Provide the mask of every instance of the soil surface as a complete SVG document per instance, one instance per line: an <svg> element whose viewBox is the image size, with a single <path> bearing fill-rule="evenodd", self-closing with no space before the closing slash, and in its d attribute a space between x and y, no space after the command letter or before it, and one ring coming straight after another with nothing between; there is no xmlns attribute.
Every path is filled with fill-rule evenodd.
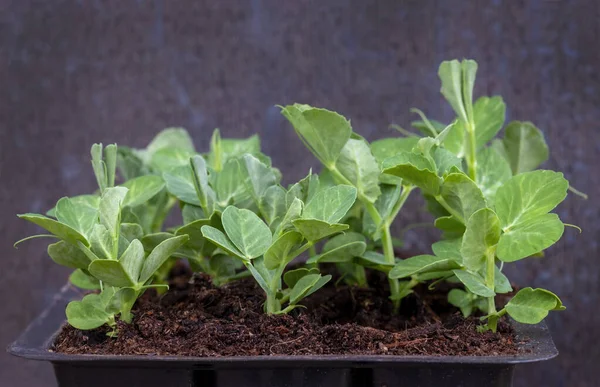
<svg viewBox="0 0 600 387"><path fill-rule="evenodd" d="M161 296L150 290L139 299L134 309L133 324L118 322L118 338L106 337L107 327L89 331L81 331L66 325L56 339L52 350L65 353L148 355L219 356L359 354L394 355L517 355L520 350L511 326L502 320L499 324L498 333L478 333L476 328L480 323L477 317L464 319L458 310L446 302L447 287L431 292L424 285L415 289L415 293L403 300L400 313L393 316L387 292L387 281L378 273L370 273L370 289L364 289L340 285L336 287L333 280L327 286L303 301L306 309L298 308L288 315L266 316L263 311L264 294L251 277L216 288L207 276L181 273L172 280L170 291Z"/></svg>

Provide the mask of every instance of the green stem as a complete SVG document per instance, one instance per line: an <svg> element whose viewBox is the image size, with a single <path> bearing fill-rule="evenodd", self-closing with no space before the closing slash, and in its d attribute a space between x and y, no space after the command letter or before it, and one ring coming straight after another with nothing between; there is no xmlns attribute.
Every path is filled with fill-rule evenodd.
<svg viewBox="0 0 600 387"><path fill-rule="evenodd" d="M494 290L495 284L495 248L489 250L486 255L486 275L485 282L487 287ZM488 315L491 315L488 320L488 327L492 332L496 332L497 328L498 316L496 313L495 300L495 296L488 297Z"/></svg>
<svg viewBox="0 0 600 387"><path fill-rule="evenodd" d="M415 186L409 185L405 185L407 186L403 186L403 189L401 194L397 202L394 206L389 216L388 215L388 220L391 224L403 207L410 194L415 188Z"/></svg>
<svg viewBox="0 0 600 387"><path fill-rule="evenodd" d="M290 261L297 257L297 256L301 254L307 250L314 246L314 243L309 241L307 242L296 250L290 253L288 257L289 262Z"/></svg>
<svg viewBox="0 0 600 387"><path fill-rule="evenodd" d="M469 172L469 177L474 181L476 181L476 143L475 130L475 126L473 122L470 122L465 125L469 136L468 143L468 150L469 154L467 156L467 161Z"/></svg>
<svg viewBox="0 0 600 387"><path fill-rule="evenodd" d="M459 213L456 211L451 207L449 205L441 195L436 195L435 198L438 202L443 207L452 215L458 219L461 223L466 224L464 217Z"/></svg>
<svg viewBox="0 0 600 387"><path fill-rule="evenodd" d="M267 304L266 302L267 310L267 314L272 315L270 314L275 314L281 311L281 304L279 300L278 301L276 292L274 293L270 292L266 294L267 298Z"/></svg>
<svg viewBox="0 0 600 387"><path fill-rule="evenodd" d="M311 245L309 248L309 257L313 257L317 255L316 249L314 245Z"/></svg>
<svg viewBox="0 0 600 387"><path fill-rule="evenodd" d="M384 255L387 262L391 264L395 264L395 259L393 246L392 239L390 232L390 226L387 222L382 225L382 242ZM391 296L393 300L393 310L394 314L398 312L400 305L401 300L398 297L401 291L400 286L399 280L390 278L389 283Z"/></svg>

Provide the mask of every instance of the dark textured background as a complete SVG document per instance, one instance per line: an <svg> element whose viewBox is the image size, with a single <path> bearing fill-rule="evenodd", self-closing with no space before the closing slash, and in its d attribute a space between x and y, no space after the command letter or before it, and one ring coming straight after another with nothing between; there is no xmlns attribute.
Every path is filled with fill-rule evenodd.
<svg viewBox="0 0 600 387"><path fill-rule="evenodd" d="M61 196L88 192L94 188L88 153L91 142L99 141L144 146L158 129L173 125L189 128L200 149L205 150L212 129L218 126L226 136L244 136L260 132L264 149L290 180L303 176L314 161L273 105L299 101L336 110L351 118L354 128L371 140L391 134L387 127L391 121L405 125L413 118L407 110L415 105L436 118L451 119L451 112L441 98L436 72L440 61L456 57L474 57L480 65L476 94L502 94L508 104L507 118L532 120L545 132L553 154L546 167L562 170L576 187L596 198L600 192L599 156L600 88L600 6L598 1L470 1L326 0L178 1L60 1L0 0L0 245L4 252L0 265L0 343L3 348L32 320L66 279L67 272L47 259L43 241L34 241L14 250L10 244L36 230L13 215L18 212L45 211ZM583 201L573 196L558 210L564 221L581 225L583 235L568 228L563 239L545 258L511 265L508 272L517 283L549 288L561 295L569 310L547 318L561 353L558 359L517 371L519 386L596 386L600 361L599 265L598 261L599 209L596 200ZM0 352L0 383L4 386L53 386L52 371L48 364L22 361ZM405 224L421 218L416 201L401 222ZM408 232L409 246L425 245L420 232Z"/></svg>

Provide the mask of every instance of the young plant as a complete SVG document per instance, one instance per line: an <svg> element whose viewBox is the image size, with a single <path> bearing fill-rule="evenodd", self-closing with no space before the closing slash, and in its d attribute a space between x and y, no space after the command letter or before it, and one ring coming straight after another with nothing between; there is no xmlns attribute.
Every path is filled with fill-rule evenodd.
<svg viewBox="0 0 600 387"><path fill-rule="evenodd" d="M512 122L505 128L505 138L488 144L503 127L506 106L500 97L481 97L473 104L472 96L477 64L470 60L445 62L441 64L439 73L442 84L442 93L457 114L457 119L440 133L441 124L429 120L421 113L423 120L415 125L428 137L411 139L415 145L409 150L403 150L383 161L384 173L410 182L422 190L433 214L437 217L435 224L448 240L433 245L434 255L423 255L400 261L390 272L390 278L435 279L458 280L465 285L467 291L455 290L449 294L449 300L467 315L475 308L483 310L489 323L484 327L495 331L499 317L507 313L520 322L537 323L547 315L548 311L565 309L559 299L553 294L542 289L523 288L500 312L496 311L494 295L513 291L509 282L495 262L511 262L541 253L562 237L564 225L555 214L549 214L566 196L569 185L560 173L549 171L532 171L548 158L548 148L540 131L530 122ZM488 301L482 305L481 297Z"/></svg>
<svg viewBox="0 0 600 387"><path fill-rule="evenodd" d="M356 199L357 193L355 187L340 185L326 188L314 193L309 193L307 181L304 180L286 190L279 186L270 189L263 195L265 205L260 213L267 220L267 224L255 213L247 209L239 209L233 206L227 207L222 215L223 231L208 225L202 226L202 234L222 251L241 261L266 294L265 310L269 314L287 313L300 306L299 302L322 287L331 279L330 275L322 276L316 268L301 268L284 273L287 266L292 260L319 241L348 229L348 225L338 223L352 206ZM305 206L303 199L308 201Z"/></svg>
<svg viewBox="0 0 600 387"><path fill-rule="evenodd" d="M364 274L352 264L365 265L388 272L395 263L394 249L390 229L391 225L414 188L414 184L381 174L380 166L367 141L353 132L349 121L337 113L300 104L282 107L282 114L290 121L299 137L321 163L327 172L336 183L356 187L358 200L362 206L359 210L360 226L356 231L366 235L374 241L382 240L383 256L371 251L360 251L365 242L354 234L343 239L339 238L334 249L327 250L311 262L334 262L346 264L346 274L354 275L360 283L364 285ZM402 298L408 294L405 289L407 284L390 278L390 290L394 308L398 309ZM338 243L345 246L341 252Z"/></svg>
<svg viewBox="0 0 600 387"><path fill-rule="evenodd" d="M18 215L19 217L34 223L51 233L46 235L60 240L48 246L48 254L57 264L76 269L69 279L76 285L86 289L101 289L100 294L89 294L80 301L72 301L67 307L66 312L69 323L78 329L91 329L107 324L114 327L116 313L124 321L131 322L131 309L138 297L149 287L162 286L152 284L152 276L176 249L188 240L187 236L173 237L159 244L147 257L139 239L144 235L140 224L122 222L122 213L129 205L138 204L150 198L148 191L123 187L114 187L116 162L116 145L106 146L104 159L102 144L95 144L92 148L92 164L100 190L100 196L90 195L60 199L52 212L54 218L32 213Z"/></svg>

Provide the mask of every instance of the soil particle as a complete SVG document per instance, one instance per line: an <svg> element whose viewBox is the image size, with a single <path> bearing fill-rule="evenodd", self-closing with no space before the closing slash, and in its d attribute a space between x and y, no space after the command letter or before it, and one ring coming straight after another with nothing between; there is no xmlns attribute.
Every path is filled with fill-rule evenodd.
<svg viewBox="0 0 600 387"><path fill-rule="evenodd" d="M519 353L513 330L508 323L501 321L497 333L478 333L476 328L480 323L478 317L463 318L457 310L446 302L446 294L449 289L441 287L432 292L424 286L415 287L415 293L403 300L399 314L393 314L391 302L387 298L387 280L375 272L370 275L370 288L366 289L330 284L304 301L305 309L297 309L288 315L266 316L263 311L264 293L249 277L218 288L212 285L209 277L199 274L181 273L173 279L170 291L160 296L150 290L139 299L133 311L134 317L132 324L118 322L118 338L106 337L107 327L84 332L66 325L55 341L52 350L65 353L204 356L303 355L351 354L358 355L514 355Z"/></svg>

